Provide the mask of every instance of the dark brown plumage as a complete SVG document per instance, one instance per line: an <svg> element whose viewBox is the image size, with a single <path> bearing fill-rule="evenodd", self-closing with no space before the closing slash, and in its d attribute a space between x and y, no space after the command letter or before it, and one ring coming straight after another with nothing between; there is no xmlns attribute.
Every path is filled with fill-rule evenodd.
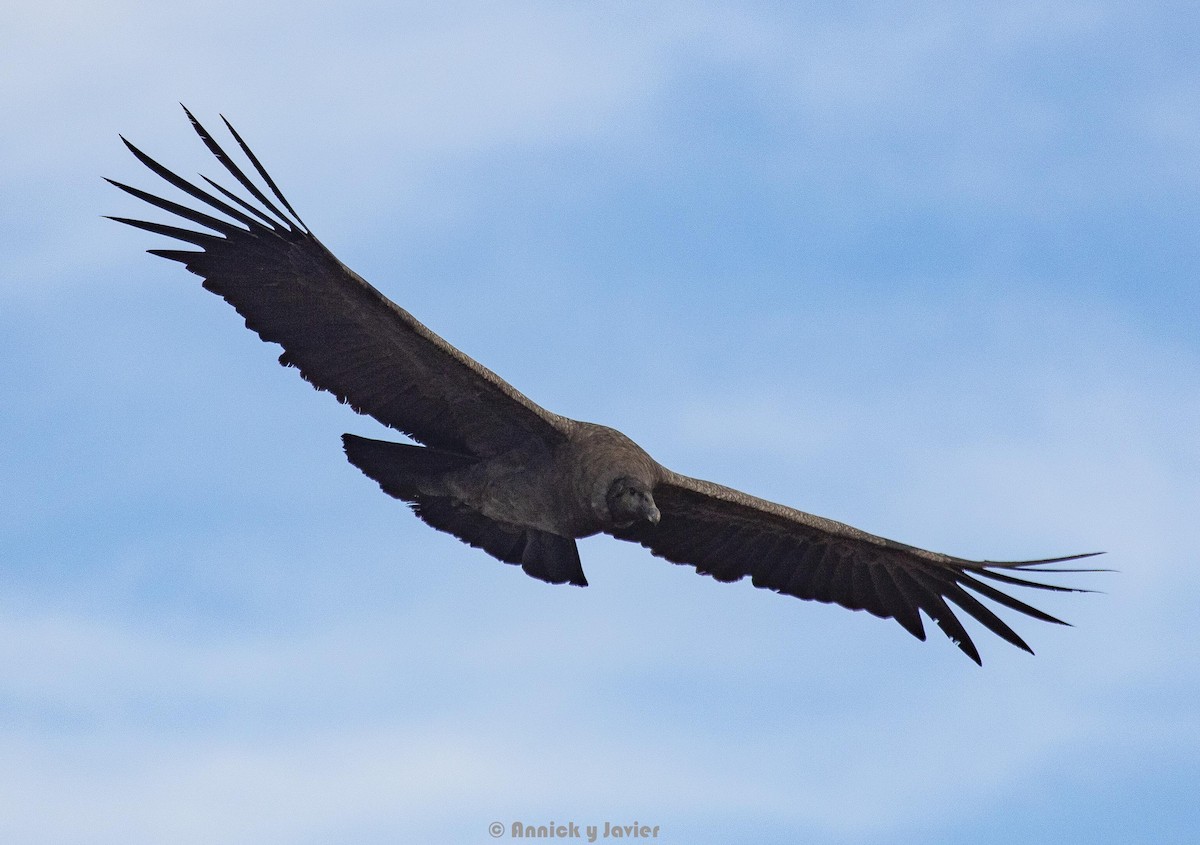
<svg viewBox="0 0 1200 845"><path fill-rule="evenodd" d="M995 584L1068 592L1084 591L1028 580L1012 573L1086 571L1045 567L1088 555L1009 563L969 561L900 544L854 528L667 470L619 431L551 414L423 326L338 260L310 232L229 122L224 123L270 193L261 190L188 111L187 115L205 145L250 197L245 198L205 177L208 190L184 180L125 141L138 160L171 185L208 207L202 212L118 182L111 184L208 232L125 218L112 219L193 245L197 250L156 249L149 252L181 263L204 280L203 286L229 302L261 338L282 345L281 364L296 367L308 382L424 445L400 444L343 435L346 457L391 495L407 502L424 522L548 582L587 585L574 540L600 532L643 545L654 554L725 582L750 577L755 586L892 618L919 639L925 639L922 611L977 663L980 656L950 603L1014 645L1030 652L1029 646L976 595L1048 623L1061 621L999 590Z"/></svg>

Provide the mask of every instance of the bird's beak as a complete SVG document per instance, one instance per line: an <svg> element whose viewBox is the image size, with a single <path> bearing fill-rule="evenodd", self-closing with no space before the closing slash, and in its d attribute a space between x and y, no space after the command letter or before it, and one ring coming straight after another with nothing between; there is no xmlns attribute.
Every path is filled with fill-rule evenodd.
<svg viewBox="0 0 1200 845"><path fill-rule="evenodd" d="M651 504L645 518L653 525L659 524L661 518L661 514L658 508Z"/></svg>

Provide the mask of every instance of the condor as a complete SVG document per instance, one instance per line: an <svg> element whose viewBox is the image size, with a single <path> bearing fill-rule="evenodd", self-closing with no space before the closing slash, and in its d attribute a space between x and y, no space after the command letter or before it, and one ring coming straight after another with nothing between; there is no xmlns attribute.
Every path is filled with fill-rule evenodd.
<svg viewBox="0 0 1200 845"><path fill-rule="evenodd" d="M922 611L976 663L981 657L951 604L1005 640L1029 652L1029 646L980 597L1041 621L1066 624L994 586L1087 592L1018 576L1022 573L1093 571L1046 565L1090 556L1080 555L1019 562L972 561L916 548L665 468L629 438L612 428L569 419L544 409L420 323L343 264L310 231L231 124L224 124L262 182L257 185L185 108L201 141L245 193L240 195L205 176L206 189L181 178L123 139L134 156L164 181L207 207L202 211L109 179L118 188L201 229L123 218L112 219L189 244L195 249L151 249L151 253L177 262L203 279L203 286L232 305L262 340L282 346L281 364L297 368L306 381L422 445L378 441L347 434L342 438L348 459L389 494L408 503L422 521L546 582L586 585L575 540L602 532L645 546L655 555L728 583L750 577L754 586L893 619L916 638L925 640Z"/></svg>

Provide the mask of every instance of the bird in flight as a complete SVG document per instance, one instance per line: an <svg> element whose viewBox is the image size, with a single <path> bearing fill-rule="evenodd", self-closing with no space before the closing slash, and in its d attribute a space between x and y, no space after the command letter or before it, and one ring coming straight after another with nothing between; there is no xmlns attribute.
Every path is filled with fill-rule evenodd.
<svg viewBox="0 0 1200 845"><path fill-rule="evenodd" d="M110 179L114 186L200 229L120 217L110 219L183 242L194 249L150 249L150 253L182 264L235 309L261 340L281 345L280 364L298 369L304 380L422 445L390 442L344 434L343 447L350 462L429 525L549 583L587 585L575 540L602 532L646 547L652 554L727 583L749 577L754 586L803 599L832 603L894 621L924 641L923 612L971 659L981 664L980 654L958 616L960 611L1021 650L1033 651L981 598L1041 621L1067 624L1000 589L1016 587L1061 592L1088 592L1031 579L1028 574L1095 571L1048 566L1091 556L1086 554L1019 562L974 561L924 550L667 469L621 432L606 426L569 419L540 407L504 380L438 336L337 259L311 232L233 126L221 119L261 182L257 184L185 107L185 113L202 142L242 190L240 194L205 176L205 188L181 178L121 137L133 156L167 183L206 207L203 211Z"/></svg>

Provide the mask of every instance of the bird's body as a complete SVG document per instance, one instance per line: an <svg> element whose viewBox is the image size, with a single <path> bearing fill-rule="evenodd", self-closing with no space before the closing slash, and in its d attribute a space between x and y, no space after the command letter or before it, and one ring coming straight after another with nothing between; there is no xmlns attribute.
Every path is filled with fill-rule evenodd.
<svg viewBox="0 0 1200 845"><path fill-rule="evenodd" d="M423 521L547 582L587 585L574 540L602 532L647 546L654 554L725 582L750 577L755 585L796 597L836 603L896 621L923 640L922 611L978 663L980 656L947 600L1003 638L1028 651L1028 646L975 595L1045 621L1060 621L1001 591L988 582L1059 591L1075 590L1016 577L1013 572L1052 571L1043 565L1084 555L1011 563L972 561L922 550L667 469L619 430L550 413L425 327L334 257L310 232L232 126L226 125L278 204L251 180L188 112L200 139L256 203L204 178L217 195L181 178L127 143L136 157L163 179L209 208L203 212L119 183L114 184L142 200L215 233L125 218L118 221L193 244L200 250L150 250L204 277L204 286L231 303L263 340L283 345L281 363L298 368L304 379L424 445L402 444L344 435L346 457L388 493L408 503Z"/></svg>
<svg viewBox="0 0 1200 845"><path fill-rule="evenodd" d="M586 584L573 540L604 532L614 533L631 524L610 503L613 490L652 490L668 472L625 435L608 427L563 418L563 437L548 447L538 443L484 458L345 435L343 440L348 459L390 494L415 504L418 515L432 525L495 554L484 541L497 535L517 538L498 558L522 564L530 574L553 583ZM473 515L468 522L446 521L446 509Z"/></svg>
<svg viewBox="0 0 1200 845"><path fill-rule="evenodd" d="M499 523L533 528L575 540L618 528L619 522L611 513L605 497L617 478L634 478L651 489L667 472L633 441L614 429L590 423L568 420L566 439L550 448L516 448L492 457L469 459L464 455L462 465L417 480L415 493L426 496L446 496L470 505L482 515ZM385 467L403 462L400 452L392 451L378 468L364 454L362 439L348 434L343 438L352 461L369 475L385 472ZM373 441L378 450L397 444Z"/></svg>

